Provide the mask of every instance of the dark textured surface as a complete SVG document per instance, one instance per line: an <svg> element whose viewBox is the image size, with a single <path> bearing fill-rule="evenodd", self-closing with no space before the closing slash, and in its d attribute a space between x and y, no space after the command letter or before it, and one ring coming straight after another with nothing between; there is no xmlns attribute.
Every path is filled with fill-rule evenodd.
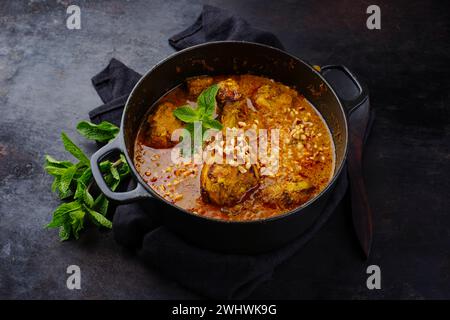
<svg viewBox="0 0 450 320"><path fill-rule="evenodd" d="M449 109L450 95L450 38L448 10L443 3L424 1L377 1L382 11L382 31L370 31L365 26L367 3L362 1L234 1L208 2L238 12L256 27L273 31L280 39L288 51L316 64L345 64L366 80L371 91L371 100L377 116L365 154L365 175L375 223L374 244L371 259L367 262L361 261L346 202L308 245L276 270L271 280L257 289L251 298L450 298L450 218L449 214L450 138ZM41 168L43 154L48 153L60 158L64 155L58 132L64 130L81 142L73 129L78 120L87 118L88 111L101 103L90 83L91 76L101 70L113 56L142 72L173 51L167 43L167 38L192 23L201 9L201 1L76 1L82 10L82 30L66 30L65 22L66 1L1 1L0 9L0 298L196 298L196 296L141 264L130 254L115 244L110 233L99 233L92 229L77 242L59 243L56 232L43 230L59 201L48 191L51 181ZM379 264L382 272L382 290L370 291L365 287L367 264ZM69 291L66 287L66 267L70 264L80 265L82 272L82 290ZM93 145L84 142L84 148L93 151Z"/></svg>

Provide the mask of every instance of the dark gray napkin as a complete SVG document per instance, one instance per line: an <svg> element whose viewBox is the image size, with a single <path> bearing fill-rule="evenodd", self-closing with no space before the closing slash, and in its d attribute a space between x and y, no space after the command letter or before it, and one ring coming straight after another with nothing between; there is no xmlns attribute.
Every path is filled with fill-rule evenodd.
<svg viewBox="0 0 450 320"><path fill-rule="evenodd" d="M169 43L177 50L183 49L188 47L207 42L223 40L234 40L255 42L272 46L283 49L283 46L276 36L272 33L254 28L246 21L240 17L222 9L207 5L204 5L202 12L193 25L189 27L185 30L173 36L169 39Z"/></svg>
<svg viewBox="0 0 450 320"><path fill-rule="evenodd" d="M98 74L92 78L92 83L104 104L89 112L89 116L92 121L99 124L102 121L108 121L119 126L123 111L124 106L131 91L142 75L127 67L122 63L116 59L112 59L106 68Z"/></svg>
<svg viewBox="0 0 450 320"><path fill-rule="evenodd" d="M215 252L190 245L160 224L150 213L159 209L150 199L143 203L136 203L118 206L114 216L113 223L114 238L118 243L135 251L142 260L184 286L202 295L212 298L245 298L260 284L270 278L275 267L290 257L306 243L326 222L346 193L348 183L346 173L337 182L336 188L319 218L306 233L288 245L272 252L256 255L234 255ZM89 115L92 121L97 123L105 119L119 125L123 107L127 97L140 75L113 58L105 69L92 79L93 84L105 104L91 111ZM236 34L244 34L246 39L260 39L261 30L255 31L242 19L216 8L205 6L201 16L194 24L185 31L171 38L177 49L189 45L199 43L200 39L214 40L223 39ZM213 22L214 28L206 22L213 13L215 18ZM269 44L277 46L275 41ZM223 29L216 29L219 24ZM205 30L209 30L205 36Z"/></svg>

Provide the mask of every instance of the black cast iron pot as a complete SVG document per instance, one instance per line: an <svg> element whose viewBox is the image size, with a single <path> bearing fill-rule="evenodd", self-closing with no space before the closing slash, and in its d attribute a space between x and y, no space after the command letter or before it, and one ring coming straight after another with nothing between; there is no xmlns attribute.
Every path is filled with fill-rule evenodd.
<svg viewBox="0 0 450 320"><path fill-rule="evenodd" d="M208 43L189 48L176 53L156 65L141 78L128 98L121 121L121 130L117 138L97 151L91 158L91 164L94 177L102 192L110 199L123 203L155 198L158 206L148 206L154 209L147 214L158 215L162 223L186 240L199 246L226 252L241 253L255 253L271 250L289 242L303 233L317 219L334 188L337 178L343 173L342 169L345 162L348 144L348 130L346 116L349 110L359 105L366 93L355 78L344 66L330 66L322 68L321 73L325 70L338 69L360 89L353 101L341 101L322 75L309 64L281 50L264 45L254 43L230 41ZM249 73L268 77L297 89L315 106L322 115L331 131L335 146L336 158L334 176L327 187L318 195L306 203L292 211L273 217L256 221L224 221L208 218L193 214L167 201L150 188L139 175L133 164L134 142L141 122L150 107L163 95L189 77L208 74L212 75L241 74ZM131 168L133 177L137 180L137 186L134 190L126 192L113 192L106 185L98 167L99 161L113 151L120 151L124 153Z"/></svg>

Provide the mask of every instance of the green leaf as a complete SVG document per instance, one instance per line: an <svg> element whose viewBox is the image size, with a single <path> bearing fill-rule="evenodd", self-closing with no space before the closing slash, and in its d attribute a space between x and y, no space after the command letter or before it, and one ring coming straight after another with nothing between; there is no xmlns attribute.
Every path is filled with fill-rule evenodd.
<svg viewBox="0 0 450 320"><path fill-rule="evenodd" d="M91 181L92 177L92 172L90 168L86 168L83 172L81 176L77 179L77 186L74 197L75 199L79 199L84 197L84 191Z"/></svg>
<svg viewBox="0 0 450 320"><path fill-rule="evenodd" d="M123 180L130 175L131 170L130 169L128 165L122 165L119 170L121 180Z"/></svg>
<svg viewBox="0 0 450 320"><path fill-rule="evenodd" d="M82 199L84 197L84 193L86 189L86 185L82 182L77 182L77 185L76 190L74 194L74 199Z"/></svg>
<svg viewBox="0 0 450 320"><path fill-rule="evenodd" d="M83 136L88 139L97 141L102 142L107 142L115 138L120 131L119 127L118 127L111 123L104 121L97 125L87 121L81 121L77 126L77 131Z"/></svg>
<svg viewBox="0 0 450 320"><path fill-rule="evenodd" d="M110 172L110 167L112 166L112 162L108 160L104 160L106 161L102 161L99 165L100 170L102 173L106 173Z"/></svg>
<svg viewBox="0 0 450 320"><path fill-rule="evenodd" d="M104 194L100 194L96 199L93 206L95 209L97 211L104 216L106 216L108 209L109 205L109 201L105 196Z"/></svg>
<svg viewBox="0 0 450 320"><path fill-rule="evenodd" d="M67 135L63 132L62 132L61 136L65 149L69 152L83 164L89 167L90 163L89 159L79 147L73 143Z"/></svg>
<svg viewBox="0 0 450 320"><path fill-rule="evenodd" d="M56 167L52 166L45 166L44 168L48 174L53 176L55 177L59 177L63 175L66 172L67 168Z"/></svg>
<svg viewBox="0 0 450 320"><path fill-rule="evenodd" d="M90 167L88 167L80 162L76 165L77 167L77 169L74 175L74 179L78 179L77 180L83 175L84 171L89 170L90 170Z"/></svg>
<svg viewBox="0 0 450 320"><path fill-rule="evenodd" d="M222 130L222 124L218 121L213 119L214 112L216 107L216 97L219 87L216 83L202 91L202 93L198 96L197 101L197 109L193 109L188 106L183 106L178 108L173 111L173 114L179 119L187 123L185 127L193 138L195 133L195 128L194 124L197 120L202 122L201 131L202 135L207 129L211 129ZM193 142L193 139L190 140Z"/></svg>
<svg viewBox="0 0 450 320"><path fill-rule="evenodd" d="M112 222L105 217L100 213L93 210L89 208L85 207L85 210L88 212L89 216L93 221L95 223L98 225L111 229L112 227Z"/></svg>
<svg viewBox="0 0 450 320"><path fill-rule="evenodd" d="M56 192L56 190L59 190L60 186L60 177L58 176L57 175L54 179L54 180L51 187L52 192Z"/></svg>
<svg viewBox="0 0 450 320"><path fill-rule="evenodd" d="M61 226L59 230L59 236L61 241L65 241L69 239L70 237L71 231L70 224L66 224L66 226Z"/></svg>
<svg viewBox="0 0 450 320"><path fill-rule="evenodd" d="M58 190L59 193L58 194L60 199L62 200L67 199L73 196L74 194L74 192L70 189L69 189L65 192L60 192L62 191Z"/></svg>
<svg viewBox="0 0 450 320"><path fill-rule="evenodd" d="M107 173L109 174L104 175L104 179L106 183L109 187L116 181L118 180L115 180L111 173Z"/></svg>
<svg viewBox="0 0 450 320"><path fill-rule="evenodd" d="M215 84L206 89L199 95L197 99L198 111L202 116L211 117L214 113L216 102L216 96L219 89L219 85Z"/></svg>
<svg viewBox="0 0 450 320"><path fill-rule="evenodd" d="M197 121L200 119L200 114L189 106L181 106L173 111L174 116L184 122L189 123Z"/></svg>
<svg viewBox="0 0 450 320"><path fill-rule="evenodd" d="M92 207L94 204L94 200L91 194L90 194L88 189L86 188L84 192L84 195L83 200L85 204L89 207Z"/></svg>
<svg viewBox="0 0 450 320"><path fill-rule="evenodd" d="M52 221L45 227L50 228L54 228L62 226L67 219L69 214L74 211L80 210L81 206L78 202L74 201L75 202L64 203L62 204L54 211Z"/></svg>
<svg viewBox="0 0 450 320"><path fill-rule="evenodd" d="M119 180L120 180L120 175L116 167L112 166L110 167L110 171L114 179Z"/></svg>
<svg viewBox="0 0 450 320"><path fill-rule="evenodd" d="M84 225L84 220L85 212L81 209L80 209L73 211L69 212L70 220L71 227L73 236L77 239L79 238L79 232L83 229Z"/></svg>
<svg viewBox="0 0 450 320"><path fill-rule="evenodd" d="M191 135L191 137L193 137L195 129L194 123L188 123L185 127L186 131L187 129Z"/></svg>
<svg viewBox="0 0 450 320"><path fill-rule="evenodd" d="M123 179L129 175L131 171L131 170L128 164L124 159L123 155L121 153L121 156L122 163L118 170L120 175L120 178ZM123 157L123 160L122 158Z"/></svg>
<svg viewBox="0 0 450 320"><path fill-rule="evenodd" d="M124 165L119 168L120 180L122 181L126 179L130 174L131 171L128 165Z"/></svg>
<svg viewBox="0 0 450 320"><path fill-rule="evenodd" d="M111 190L114 191L115 191L120 184L120 180L115 180L114 178L113 182L112 182L109 184L108 184Z"/></svg>
<svg viewBox="0 0 450 320"><path fill-rule="evenodd" d="M212 129L221 130L223 126L222 125L218 120L212 119L203 119L202 122L203 127L210 129Z"/></svg>
<svg viewBox="0 0 450 320"><path fill-rule="evenodd" d="M55 159L49 155L45 155L45 166L47 167L66 168L70 167L70 166L74 165L72 162L68 161L59 161Z"/></svg>
<svg viewBox="0 0 450 320"><path fill-rule="evenodd" d="M83 151L63 132L61 136L65 149L80 161L76 164L70 161L59 161L48 155L45 156L45 163L44 168L49 174L55 177L52 183L52 191L58 192L61 199L71 199L70 202L63 203L54 211L51 222L45 227L50 228L59 228L59 238L63 241L70 239L73 235L75 239L79 238L81 230L83 230L85 218L87 216L98 225L110 228L112 227L112 222L105 217L108 211L109 201L103 194L99 194L95 200L88 188L91 184L93 180L89 159ZM120 159L113 164L111 161L101 161L100 168L105 177L105 181L111 190L116 190L125 177L129 175L131 171L124 155L120 154ZM83 121L78 124L77 128L78 132L86 138L102 142L108 141L115 137L120 130L119 128L108 122L103 122L98 125Z"/></svg>
<svg viewBox="0 0 450 320"><path fill-rule="evenodd" d="M62 194L64 194L68 191L72 181L75 173L77 169L76 166L72 166L68 168L67 168L63 175L61 176L60 181L60 186L59 190L60 190Z"/></svg>

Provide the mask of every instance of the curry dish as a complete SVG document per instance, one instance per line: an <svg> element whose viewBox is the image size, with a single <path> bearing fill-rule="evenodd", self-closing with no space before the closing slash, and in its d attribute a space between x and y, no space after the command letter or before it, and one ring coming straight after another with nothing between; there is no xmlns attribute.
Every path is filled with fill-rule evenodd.
<svg viewBox="0 0 450 320"><path fill-rule="evenodd" d="M319 193L327 186L333 175L334 169L334 145L327 125L316 109L296 90L267 78L253 75L241 75L239 76L203 76L187 79L185 83L172 90L160 99L145 118L139 130L134 149L134 162L137 170L146 183L162 197L178 206L198 215L225 220L255 220L275 216L299 207ZM214 116L222 125L221 133L225 136L232 130L267 129L277 129L279 133L278 154L276 165L277 170L271 170L262 161L240 163L236 161L220 163L209 163L197 164L193 161L175 164L171 157L173 147L179 142L171 140L172 132L187 125L175 117L174 112L178 107L189 104L196 108L193 102L206 89L214 84L218 86Z"/></svg>

